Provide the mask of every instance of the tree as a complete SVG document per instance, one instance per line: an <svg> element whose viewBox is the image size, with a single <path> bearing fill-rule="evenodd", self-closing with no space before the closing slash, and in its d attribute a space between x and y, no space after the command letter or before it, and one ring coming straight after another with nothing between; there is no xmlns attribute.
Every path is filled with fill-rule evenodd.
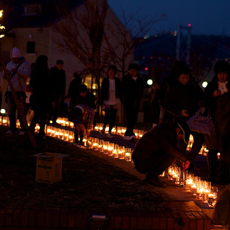
<svg viewBox="0 0 230 230"><path fill-rule="evenodd" d="M140 41L140 39L136 39L147 33L154 25L159 20L151 20L147 22L136 18L137 13L126 18L125 11L122 11L122 17L123 25L121 22L116 16L110 22L108 19L113 12L111 10L108 15L108 7L107 0L85 0L82 5L77 7L78 9L73 10L65 6L69 4L57 4L57 7L59 14L62 18L59 22L54 25L54 31L62 35L62 39L56 39L55 42L58 46L69 51L83 63L87 71L92 73L91 84L91 89L95 78L97 84L98 92L98 101L100 101L100 80L103 69L109 65L107 64L114 64L118 67L119 73L125 74L127 67L131 61L131 56L133 60L133 52L134 48ZM132 24L133 21L137 21L137 25ZM97 110L99 113L99 104Z"/></svg>
<svg viewBox="0 0 230 230"><path fill-rule="evenodd" d="M163 19L167 15L162 15L162 17L157 19L144 20L137 18L138 13L140 9L132 15L126 15L125 10L121 9L122 15L121 19L122 23L119 21L113 21L113 25L109 24L106 25L106 29L110 31L110 36L105 35L105 39L107 44L107 51L111 59L117 64L122 76L123 77L127 68L130 63L128 60L128 56L133 53L135 48L143 41L143 37L147 35L154 27L156 23ZM110 41L112 36L116 41L117 46L113 46ZM119 46L122 47L122 55L118 54L117 49L119 49Z"/></svg>
<svg viewBox="0 0 230 230"><path fill-rule="evenodd" d="M84 1L82 7L81 5L81 10L73 10L67 7L62 7L67 5L65 4L56 4L58 12L61 17L66 16L53 26L55 31L62 35L62 39L55 40L59 47L63 47L69 51L81 61L85 66L87 71L92 72L91 87L92 88L94 77L98 86L98 97L100 100L100 81L101 71L104 66L104 62L107 58L106 54L101 48L104 36L104 27L105 19L108 7L106 0L91 0L87 1Z"/></svg>

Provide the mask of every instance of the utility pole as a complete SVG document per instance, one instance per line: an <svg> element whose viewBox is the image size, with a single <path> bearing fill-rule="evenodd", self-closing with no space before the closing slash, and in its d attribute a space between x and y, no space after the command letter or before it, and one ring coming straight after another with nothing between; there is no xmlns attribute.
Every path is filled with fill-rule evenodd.
<svg viewBox="0 0 230 230"><path fill-rule="evenodd" d="M181 32L182 30L186 30L187 32L187 40L186 57L186 62L189 66L190 64L190 56L191 40L191 24L188 24L187 28L186 26L182 26L180 25L178 26L177 39L176 54L176 58L177 60L181 60Z"/></svg>

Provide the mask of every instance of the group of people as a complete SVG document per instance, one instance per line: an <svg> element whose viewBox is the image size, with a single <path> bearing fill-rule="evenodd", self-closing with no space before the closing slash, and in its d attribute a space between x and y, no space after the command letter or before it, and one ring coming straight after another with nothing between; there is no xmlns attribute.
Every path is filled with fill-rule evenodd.
<svg viewBox="0 0 230 230"><path fill-rule="evenodd" d="M185 170L188 169L192 170L192 165L191 163L199 152L204 142L209 150L207 156L209 175L208 180L215 184L217 177L217 168L219 168L219 183L226 184L230 182L230 161L229 130L228 126L230 121L230 96L229 89L230 66L228 62L224 61L219 61L215 64L214 69L215 74L212 80L204 91L202 90L193 77L190 69L184 61L177 61L170 75L163 83L159 92L159 103L161 108L164 112L164 118L162 122L144 135L137 143L132 154L132 158L135 164L135 168L141 173L147 174L146 181L151 184L162 188L166 185L157 177L163 172L175 161ZM212 135L203 134L190 130L187 124L188 119L199 111L201 110L204 116L210 115L215 125ZM190 134L192 134L194 141L191 151L187 153L186 149ZM217 153L220 152L220 160L218 162Z"/></svg>
<svg viewBox="0 0 230 230"><path fill-rule="evenodd" d="M217 175L217 169L220 162L220 183L230 183L230 172L229 135L228 130L230 107L230 94L229 90L230 64L225 61L218 61L214 67L215 75L204 91L200 87L192 75L189 67L184 61L177 61L174 66L169 76L158 89L158 102L164 114L157 126L145 134L137 143L134 149L132 157L136 168L139 172L148 174L145 179L156 186L164 186L158 177L176 158L182 162L183 169L192 168L191 163L199 152L204 142L209 150L207 158L209 169L209 180L215 182ZM69 105L69 120L75 122L75 143L82 144L84 134L89 136L93 126L96 106L95 97L87 88L78 74L74 73L67 95L65 96L66 78L62 60L57 60L56 65L49 70L48 65L48 57L42 54L38 57L32 69L18 48L14 47L10 54L11 60L6 66L4 77L8 76L17 96L21 110L25 110L26 86L27 79L30 78L30 85L32 89L32 94L30 100L34 115L29 128L33 132L38 121L40 125L39 137L45 138L45 124L51 120L55 124L62 107L63 100ZM100 102L105 113L103 134L107 125L109 124L109 131L108 136L112 136L111 132L115 124L120 101L123 105L127 127L124 139L129 140L136 138L133 130L136 123L139 110L144 91L144 82L138 73L138 65L132 62L128 68L128 72L121 80L116 77L117 69L115 65L109 65L107 75L102 81ZM215 131L210 135L205 135L190 130L187 124L188 119L196 113L201 107L205 115L210 114L215 125ZM9 84L5 95L10 125L7 133L12 135L16 130L16 113L17 107ZM187 154L186 149L190 133L193 135L194 141L191 151ZM25 128L19 113L21 128L19 134L24 134ZM220 161L216 157L220 151Z"/></svg>
<svg viewBox="0 0 230 230"><path fill-rule="evenodd" d="M144 82L142 78L138 74L138 65L135 63L131 63L128 68L128 73L123 77L122 81L115 76L117 71L116 66L110 65L108 69L108 76L102 80L101 96L101 100L103 109L105 112L104 123L104 127L102 132L104 132L107 124L109 123L109 132L108 136L112 137L111 136L111 132L114 126L119 105L119 100L123 104L124 110L126 115L127 127L124 137L125 140L130 140L136 137L133 131L134 127L136 123L139 110L144 91Z"/></svg>
<svg viewBox="0 0 230 230"><path fill-rule="evenodd" d="M86 85L82 83L82 78L76 73L73 74L73 79L70 83L67 95L65 95L66 83L66 76L63 68L64 62L58 59L55 66L48 69L48 57L44 55L39 55L32 67L21 54L20 50L15 46L11 51L10 56L11 60L7 63L4 78L8 77L13 86L8 85L5 95L7 106L7 110L10 122L10 126L7 133L12 134L16 132L16 115L17 107L12 92L12 86L19 100L20 111L25 111L26 90L28 78L30 78L30 85L32 92L29 100L31 109L35 112L30 124L30 128L33 134L37 123L40 125L39 137L45 138L45 125L51 121L54 125L58 125L56 121L62 110L64 102L68 105L68 112L69 120L75 122L75 139L76 143L82 144L82 139L85 134L89 134L93 127L96 104L96 97L88 90ZM143 96L144 86L143 80L138 74L138 65L133 63L129 65L127 76L126 74L121 82L116 76L117 70L116 65L110 65L107 72L107 77L102 80L101 97L100 102L105 113L103 134L108 123L109 125L109 136L112 136L111 132L115 124L120 101L124 104L124 109L127 116L127 130L125 134L125 139L130 140L135 137L133 130L136 122L142 96ZM18 117L20 121L21 129L17 134L23 135L26 129L19 112Z"/></svg>
<svg viewBox="0 0 230 230"><path fill-rule="evenodd" d="M130 140L136 137L133 131L136 122L141 100L143 95L144 89L144 83L142 78L138 74L138 65L134 63L131 63L128 68L128 73L123 78L121 82L117 76L116 78L117 69L115 65L109 65L107 72L107 77L103 78L101 89L101 98L100 102L105 113L104 120L104 124L102 134L105 134L105 129L108 124L109 128L107 136L112 137L111 133L114 126L116 122L117 112L118 111L120 102L123 103L125 112L126 113L127 127L124 138L126 140ZM84 134L88 129L87 135L88 135L93 126L92 121L94 114L95 104L92 105L93 98L91 94L91 99L87 99L87 101L79 100L79 96L76 101L75 106L70 112L69 120L75 122L75 140L78 144L82 145L82 139ZM87 129L85 131L83 123L87 123L86 124ZM89 90L88 92L89 96L90 94Z"/></svg>
<svg viewBox="0 0 230 230"><path fill-rule="evenodd" d="M32 89L32 95L29 97L31 108L34 112L34 115L31 121L30 127L33 134L36 125L39 121L40 127L39 137L44 138L45 134L45 125L47 122L49 116L55 123L59 112L62 98L65 94L65 84L66 80L65 73L63 69L63 60L58 60L55 67L54 67L49 70L48 65L48 57L44 55L39 55L32 68L26 60L21 54L20 50L15 46L10 53L11 60L7 63L4 73L4 78L8 79L8 85L5 94L5 100L7 104L7 111L10 122L10 127L6 134L14 134L16 131L16 110L17 112L19 107L21 112L18 112L18 117L20 121L21 130L17 133L22 136L25 132L26 126L22 119L21 114L25 113L26 108L25 104L26 100L26 91L28 78L30 78L30 85ZM17 105L14 96L14 91L18 101L19 105Z"/></svg>

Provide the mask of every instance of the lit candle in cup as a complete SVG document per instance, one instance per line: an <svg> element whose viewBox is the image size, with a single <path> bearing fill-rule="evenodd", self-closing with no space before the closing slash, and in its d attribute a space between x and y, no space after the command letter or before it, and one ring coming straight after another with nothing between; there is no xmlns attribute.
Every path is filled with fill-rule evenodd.
<svg viewBox="0 0 230 230"><path fill-rule="evenodd" d="M126 131L126 128L124 127L122 127L121 135L124 136Z"/></svg>
<svg viewBox="0 0 230 230"><path fill-rule="evenodd" d="M72 132L69 132L69 142L71 142L71 144L74 140L74 132L70 131Z"/></svg>
<svg viewBox="0 0 230 230"><path fill-rule="evenodd" d="M98 150L99 144L99 138L94 138L93 145L93 149Z"/></svg>
<svg viewBox="0 0 230 230"><path fill-rule="evenodd" d="M119 135L122 135L122 128L121 127L117 127L117 132L115 132Z"/></svg>
<svg viewBox="0 0 230 230"><path fill-rule="evenodd" d="M123 146L119 146L118 153L118 158L120 159L124 159L125 147Z"/></svg>
<svg viewBox="0 0 230 230"><path fill-rule="evenodd" d="M107 153L108 151L108 156L113 156L114 144L115 143L109 143Z"/></svg>
<svg viewBox="0 0 230 230"><path fill-rule="evenodd" d="M112 134L116 134L116 127L113 127L111 131Z"/></svg>
<svg viewBox="0 0 230 230"><path fill-rule="evenodd" d="M144 134L144 130L139 130L138 135L139 139L140 137L141 139Z"/></svg>
<svg viewBox="0 0 230 230"><path fill-rule="evenodd" d="M106 155L108 153L108 149L109 141L104 141L103 150L103 151Z"/></svg>
<svg viewBox="0 0 230 230"><path fill-rule="evenodd" d="M118 158L118 152L119 146L120 145L116 144L114 146L113 152L113 156L114 158Z"/></svg>
<svg viewBox="0 0 230 230"><path fill-rule="evenodd" d="M133 159L131 159L132 152L131 148L126 148L125 150L124 159L129 162Z"/></svg>
<svg viewBox="0 0 230 230"><path fill-rule="evenodd" d="M104 140L102 139L100 139L99 142L98 150L101 151L103 151Z"/></svg>

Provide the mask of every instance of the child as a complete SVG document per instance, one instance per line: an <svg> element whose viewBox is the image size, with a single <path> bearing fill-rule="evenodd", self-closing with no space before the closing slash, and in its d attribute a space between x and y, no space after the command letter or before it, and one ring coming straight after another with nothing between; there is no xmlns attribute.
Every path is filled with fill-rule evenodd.
<svg viewBox="0 0 230 230"><path fill-rule="evenodd" d="M84 136L87 134L88 138L90 136L90 132L93 128L93 122L95 113L94 109L82 104L78 104L80 105L75 106L70 113L69 117L69 121L70 121L74 122L75 126L75 132L74 130L75 136L75 143L81 145L83 145L82 141ZM80 141L78 143L78 137L80 137Z"/></svg>

